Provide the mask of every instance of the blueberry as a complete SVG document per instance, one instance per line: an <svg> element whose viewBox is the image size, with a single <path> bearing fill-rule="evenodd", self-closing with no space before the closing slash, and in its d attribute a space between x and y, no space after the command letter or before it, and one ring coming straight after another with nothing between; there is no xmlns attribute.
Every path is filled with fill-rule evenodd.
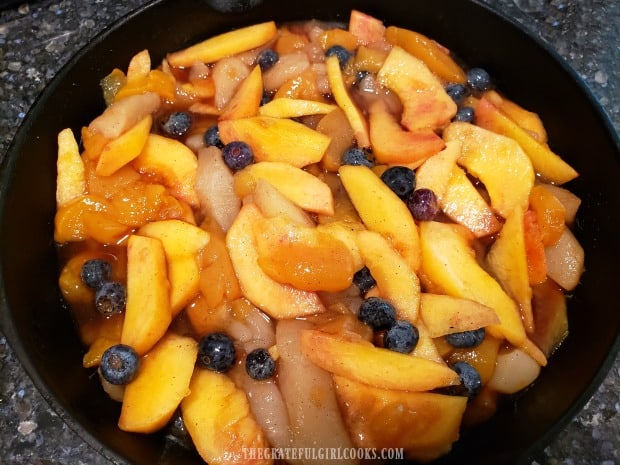
<svg viewBox="0 0 620 465"><path fill-rule="evenodd" d="M279 55L275 50L271 49L265 49L258 54L257 61L262 71L265 71L272 67L279 59Z"/></svg>
<svg viewBox="0 0 620 465"><path fill-rule="evenodd" d="M215 146L221 149L224 145L220 138L219 132L219 128L217 124L215 124L207 129L204 135L204 141L207 146Z"/></svg>
<svg viewBox="0 0 620 465"><path fill-rule="evenodd" d="M382 172L381 177L382 181L395 193L402 199L406 198L415 189L415 175L414 171L407 167L401 166L393 166Z"/></svg>
<svg viewBox="0 0 620 465"><path fill-rule="evenodd" d="M394 306L386 300L379 297L370 297L363 301L359 308L358 317L361 321L369 325L376 330L382 330L390 328L396 321L396 312Z"/></svg>
<svg viewBox="0 0 620 465"><path fill-rule="evenodd" d="M136 375L140 362L137 352L130 346L122 344L116 344L107 349L102 355L100 366L100 370L101 374L106 381L115 385L123 385L132 381Z"/></svg>
<svg viewBox="0 0 620 465"><path fill-rule="evenodd" d="M485 328L480 328L475 330L460 332L449 334L445 336L445 340L451 345L456 348L471 348L476 347L481 344L485 337L486 333Z"/></svg>
<svg viewBox="0 0 620 465"><path fill-rule="evenodd" d="M227 166L234 171L238 171L252 164L254 160L252 148L249 145L242 141L234 141L225 145L222 150L223 159Z"/></svg>
<svg viewBox="0 0 620 465"><path fill-rule="evenodd" d="M327 49L325 53L326 57L335 55L338 59L341 69L345 67L352 55L347 49L340 45L333 45Z"/></svg>
<svg viewBox="0 0 620 465"><path fill-rule="evenodd" d="M463 84L457 83L452 83L447 85L445 89L447 93L452 99L457 104L461 102L467 95L467 88Z"/></svg>
<svg viewBox="0 0 620 465"><path fill-rule="evenodd" d="M199 343L198 362L205 368L215 371L224 372L231 368L235 361L236 353L233 341L229 336L223 333L212 333L202 337Z"/></svg>
<svg viewBox="0 0 620 465"><path fill-rule="evenodd" d="M473 90L483 92L491 88L491 79L489 73L485 70L479 67L475 67L470 69L467 73L467 83Z"/></svg>
<svg viewBox="0 0 620 465"><path fill-rule="evenodd" d="M482 386L481 378L479 373L473 366L466 362L461 361L453 364L450 368L458 374L467 397L471 399L479 393Z"/></svg>
<svg viewBox="0 0 620 465"><path fill-rule="evenodd" d="M376 282L371 274L369 269L365 266L353 274L353 282L359 289L362 295L364 295L371 289L376 286Z"/></svg>
<svg viewBox="0 0 620 465"><path fill-rule="evenodd" d="M193 119L190 113L183 111L177 111L169 114L162 122L162 131L168 136L179 138L185 136L191 128L193 123Z"/></svg>
<svg viewBox="0 0 620 465"><path fill-rule="evenodd" d="M343 155L342 160L342 164L347 165L362 166L373 167L374 163L370 154L367 150L361 148L353 147L347 150Z"/></svg>
<svg viewBox="0 0 620 465"><path fill-rule="evenodd" d="M261 106L266 104L270 102L273 98L274 94L273 93L266 90L264 90L262 94L261 100L260 103Z"/></svg>
<svg viewBox="0 0 620 465"><path fill-rule="evenodd" d="M419 221L429 221L434 219L439 212L438 200L435 194L431 189L422 188L417 190L416 190L407 198L406 203L409 210L414 218Z"/></svg>
<svg viewBox="0 0 620 465"><path fill-rule="evenodd" d="M112 264L106 260L100 259L91 259L84 262L84 263L81 269L81 279L87 286L93 289L99 289L105 282L109 281L112 270Z"/></svg>
<svg viewBox="0 0 620 465"><path fill-rule="evenodd" d="M105 316L110 316L118 313L122 313L125 308L126 302L126 289L124 285L118 282L110 281L102 284L97 290L95 294L95 306L98 312Z"/></svg>
<svg viewBox="0 0 620 465"><path fill-rule="evenodd" d="M473 121L475 112L473 107L465 106L459 108L454 118L455 121L472 123L471 122Z"/></svg>
<svg viewBox="0 0 620 465"><path fill-rule="evenodd" d="M407 321L399 320L384 333L384 347L390 350L402 353L411 353L419 341L419 333L416 327Z"/></svg>
<svg viewBox="0 0 620 465"><path fill-rule="evenodd" d="M246 371L250 377L256 380L264 380L272 377L275 372L276 364L274 360L266 349L262 348L257 348L249 353L246 358Z"/></svg>

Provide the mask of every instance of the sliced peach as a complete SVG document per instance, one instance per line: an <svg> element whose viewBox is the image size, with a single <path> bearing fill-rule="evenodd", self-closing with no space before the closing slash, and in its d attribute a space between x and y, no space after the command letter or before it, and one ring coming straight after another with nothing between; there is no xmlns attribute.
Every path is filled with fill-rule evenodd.
<svg viewBox="0 0 620 465"><path fill-rule="evenodd" d="M131 346L141 355L147 353L167 331L172 319L169 294L169 286L164 248L160 240L138 235L131 235L128 240L127 247L127 300L124 320L121 337L121 343Z"/></svg>
<svg viewBox="0 0 620 465"><path fill-rule="evenodd" d="M367 45L384 39L385 27L382 21L358 10L352 10L350 15L348 29L357 39L359 44Z"/></svg>
<svg viewBox="0 0 620 465"><path fill-rule="evenodd" d="M269 458L260 459L254 458L246 451L256 451L263 450L269 446L265 435L252 414L249 403L243 390L235 386L234 382L224 374L204 369L196 369L190 381L190 393L181 401L181 411L186 428L200 456L207 462L214 465L267 465L274 462Z"/></svg>
<svg viewBox="0 0 620 465"><path fill-rule="evenodd" d="M383 100L376 100L370 105L369 114L370 140L372 144L374 157L378 163L407 165L414 170L428 158L443 149L445 145L444 141L432 129L428 128L411 131L403 129L394 115L388 110L387 106Z"/></svg>
<svg viewBox="0 0 620 465"><path fill-rule="evenodd" d="M441 208L445 214L456 222L465 226L477 237L484 237L499 231L501 224L496 217L493 211L469 179L463 169L454 165L448 185L439 203Z"/></svg>
<svg viewBox="0 0 620 465"><path fill-rule="evenodd" d="M514 139L521 147L530 159L535 170L543 180L557 184L563 184L578 177L577 171L551 150L536 139L528 132L502 113L496 106L483 96L476 106L475 119L475 124L497 133Z"/></svg>
<svg viewBox="0 0 620 465"><path fill-rule="evenodd" d="M237 88L235 93L223 109L219 117L219 120L244 118L254 116L258 113L263 91L263 86L262 75L260 66L255 66L250 73Z"/></svg>
<svg viewBox="0 0 620 465"><path fill-rule="evenodd" d="M137 171L161 178L164 184L170 188L173 195L193 206L198 206L198 199L194 188L198 162L195 154L182 142L156 134L149 134L141 154L132 162Z"/></svg>
<svg viewBox="0 0 620 465"><path fill-rule="evenodd" d="M391 245L387 239L379 233L371 231L358 231L357 236L358 249L364 263L369 269L376 282L381 296L393 304L396 310L399 319L405 319L413 324L417 321L420 302L420 283L418 277L405 260Z"/></svg>
<svg viewBox="0 0 620 465"><path fill-rule="evenodd" d="M235 174L234 181L234 187L238 197L242 198L252 193L260 179L267 181L280 191L285 197L301 208L307 211L329 215L333 214L334 209L332 192L325 183L308 172L284 162L269 162L265 161L252 164Z"/></svg>
<svg viewBox="0 0 620 465"><path fill-rule="evenodd" d="M444 80L450 82L465 83L466 79L466 75L464 71L451 57L444 47L440 46L437 42L417 32L394 26L391 26L386 29L385 34L387 41L392 44L403 48L414 56L423 61L431 71Z"/></svg>
<svg viewBox="0 0 620 465"><path fill-rule="evenodd" d="M276 36L277 32L277 28L274 21L266 22L233 30L233 31L223 33L181 50L168 54L167 60L170 65L176 67L189 67L195 62L201 62L210 63L215 62L222 58L240 53L260 46L268 42Z"/></svg>
<svg viewBox="0 0 620 465"><path fill-rule="evenodd" d="M352 202L337 173L331 172L319 173L318 177L328 185L332 192L334 203L334 211L333 215L318 215L317 219L319 224L323 224L335 222L344 222L356 228L360 226L363 228L362 222Z"/></svg>
<svg viewBox="0 0 620 465"><path fill-rule="evenodd" d="M491 206L501 215L505 217L516 207L524 209L528 207L530 191L534 183L535 174L530 160L517 143L513 140L468 123L456 122L449 125L444 131L443 136L446 141L457 140L462 144L461 154L458 163L483 183L489 195Z"/></svg>
<svg viewBox="0 0 620 465"><path fill-rule="evenodd" d="M532 210L528 209L524 214L524 229L526 253L529 281L532 286L543 283L547 278L547 267L545 253L545 247L542 239L542 235L538 223L537 214Z"/></svg>
<svg viewBox="0 0 620 465"><path fill-rule="evenodd" d="M453 396L424 392L406 392L398 390L384 389L360 383L342 376L334 376L336 390L346 423L357 446L379 450L391 448L402 448L407 459L425 462L433 460L449 452L453 442L458 439L461 420L467 404L467 398L463 396Z"/></svg>
<svg viewBox="0 0 620 465"><path fill-rule="evenodd" d="M197 256L201 250L205 248L210 239L209 233L194 225L178 220L166 220L148 223L138 230L138 234L159 239L162 243L166 255L168 266L168 277L170 284L170 304L173 317L184 308L199 291L200 271Z"/></svg>
<svg viewBox="0 0 620 465"><path fill-rule="evenodd" d="M320 161L330 142L330 138L294 120L260 116L256 117L222 121L218 124L221 139L225 143L236 141L244 141L252 148L255 161L285 162L297 167L302 167Z"/></svg>
<svg viewBox="0 0 620 465"><path fill-rule="evenodd" d="M538 114L527 110L494 90L485 91L484 97L493 103L502 112L522 128L531 134L535 139L544 144L547 143L547 134L542 121Z"/></svg>
<svg viewBox="0 0 620 465"><path fill-rule="evenodd" d="M425 128L436 129L441 128L451 121L456 113L457 108L455 103L445 90L441 82L423 62L398 46L394 46L390 52L377 76L380 83L396 93L403 105L403 113L400 121L406 128L412 131Z"/></svg>
<svg viewBox="0 0 620 465"><path fill-rule="evenodd" d="M380 388L410 391L424 391L443 386L458 384L458 374L443 364L412 355L400 353L377 347L364 340L354 341L346 340L338 336L315 330L304 330L301 334L301 349L303 354L318 366L334 374L356 381Z"/></svg>
<svg viewBox="0 0 620 465"><path fill-rule="evenodd" d="M416 171L416 189L420 189L424 188L432 190L441 204L451 179L452 172L461 153L461 143L457 141L449 141L443 150L426 160Z"/></svg>
<svg viewBox="0 0 620 465"><path fill-rule="evenodd" d="M493 309L472 300L455 297L449 295L426 293L422 293L420 297L420 311L421 317L427 327L430 337L434 338L448 334L479 329L494 324L498 324L499 320Z"/></svg>
<svg viewBox="0 0 620 465"><path fill-rule="evenodd" d="M552 192L542 185L537 185L532 188L529 199L531 209L536 212L538 222L541 232L541 238L544 245L547 246L553 245L560 237L565 227L566 211L565 207L560 201Z"/></svg>
<svg viewBox="0 0 620 465"><path fill-rule="evenodd" d="M301 99L319 101L326 101L318 88L317 75L312 67L309 67L300 73L292 77L280 85L278 89L274 95L274 99L281 98L286 98Z"/></svg>
<svg viewBox="0 0 620 465"><path fill-rule="evenodd" d="M66 128L58 133L57 140L58 146L57 159L56 202L58 207L62 207L71 201L86 193L86 186L85 167L73 132L70 128Z"/></svg>
<svg viewBox="0 0 620 465"><path fill-rule="evenodd" d="M454 349L447 358L447 362L451 365L459 361L466 362L476 368L481 377L483 385L487 384L493 375L495 370L498 353L500 349L500 340L491 336L487 335L477 347L464 349Z"/></svg>
<svg viewBox="0 0 620 465"><path fill-rule="evenodd" d="M431 221L420 223L420 238L422 253L422 270L427 279L446 294L461 298L470 299L492 308L498 316L500 323L486 327L490 334L496 337L505 338L517 347L526 340L525 332L517 305L506 293L498 282L491 277L477 262L473 250L466 239L457 231L453 225Z"/></svg>
<svg viewBox="0 0 620 465"><path fill-rule="evenodd" d="M497 238L487 254L486 259L489 269L505 290L519 305L524 326L528 333L534 330L534 322L531 305L532 293L530 285L525 241L524 222L524 212L518 205L512 212L506 216L506 220Z"/></svg>
<svg viewBox="0 0 620 465"><path fill-rule="evenodd" d="M308 291L338 291L346 289L351 285L355 269L352 255L346 244L329 234L314 227L303 226L289 221L286 217L278 216L257 223L254 230L258 256L258 263L264 272L274 280L284 284L289 284L298 289Z"/></svg>
<svg viewBox="0 0 620 465"><path fill-rule="evenodd" d="M189 394L189 385L196 362L198 350L197 343L193 338L169 333L161 339L157 345L148 352L148 356L142 358L139 370L134 380L126 385L118 425L121 430L126 431L144 433L152 433L164 427L172 417L184 397Z"/></svg>
<svg viewBox="0 0 620 465"><path fill-rule="evenodd" d="M316 294L312 292L298 290L290 286L279 283L268 276L262 269L258 263L258 257L257 246L253 231L254 225L261 221L263 217L257 207L251 204L244 205L236 219L226 235L226 243L232 264L239 280L239 284L245 297L275 319L299 317L324 312L325 308Z"/></svg>
<svg viewBox="0 0 620 465"><path fill-rule="evenodd" d="M566 296L562 288L551 280L545 282L533 287L533 306L535 326L535 330L530 336L531 339L547 357L550 357L568 335L569 331L567 312Z"/></svg>
<svg viewBox="0 0 620 465"><path fill-rule="evenodd" d="M366 71L376 73L381 69L389 52L379 49L372 48L362 45L358 47L355 57L354 68L359 71Z"/></svg>
<svg viewBox="0 0 620 465"><path fill-rule="evenodd" d="M362 112L353 101L347 90L337 56L331 56L326 59L327 76L332 93L336 102L346 115L354 132L358 147L369 147L371 143L368 130L368 124Z"/></svg>
<svg viewBox="0 0 620 465"><path fill-rule="evenodd" d="M163 99L169 101L174 101L175 97L176 83L174 76L158 69L154 69L144 76L138 76L134 79L130 80L128 79L126 83L119 88L114 97L114 101L116 102L133 95L139 95L148 92L152 92L158 95Z"/></svg>
<svg viewBox="0 0 620 465"><path fill-rule="evenodd" d="M312 100L285 98L277 98L261 106L258 111L258 115L280 118L291 118L314 115L328 114L337 108L335 105Z"/></svg>
<svg viewBox="0 0 620 465"><path fill-rule="evenodd" d="M414 272L419 268L420 262L419 236L415 222L404 202L368 167L362 166L343 165L339 170L340 178L351 200L363 221L368 228L385 236L399 253L407 262Z"/></svg>
<svg viewBox="0 0 620 465"><path fill-rule="evenodd" d="M152 124L152 119L151 115L147 115L135 125L117 138L107 143L103 148L99 157L96 169L96 174L100 176L109 176L125 165L135 159L141 152L147 140Z"/></svg>
<svg viewBox="0 0 620 465"><path fill-rule="evenodd" d="M328 29L321 34L319 36L317 40L322 49L325 51L331 47L337 45L341 46L348 50L356 50L358 43L358 38L350 31L338 28L331 29Z"/></svg>

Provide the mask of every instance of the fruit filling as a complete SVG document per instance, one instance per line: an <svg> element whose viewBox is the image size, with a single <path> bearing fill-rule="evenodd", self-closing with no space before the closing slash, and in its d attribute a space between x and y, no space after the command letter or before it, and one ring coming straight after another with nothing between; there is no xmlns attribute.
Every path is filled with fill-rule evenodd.
<svg viewBox="0 0 620 465"><path fill-rule="evenodd" d="M193 449L209 464L273 463L275 457L257 451L318 448L397 450L408 459L429 462L449 452L462 431L490 418L503 401L533 383L568 333L566 294L577 286L584 268L584 252L571 228L581 201L564 186L579 174L554 151L539 117L496 89L491 75L483 68L463 66L448 49L422 34L383 22L362 12L352 10L348 24L308 21L277 25L271 21L233 30L171 53L154 65L147 49L134 55L126 70L114 69L101 80L105 110L76 133L68 127L58 134L55 235L60 261L59 285L85 347L84 369L97 371L104 391L119 403L119 429L135 433L167 432L164 436ZM355 454L341 463L358 464ZM313 457L301 457L295 463L310 463Z"/></svg>

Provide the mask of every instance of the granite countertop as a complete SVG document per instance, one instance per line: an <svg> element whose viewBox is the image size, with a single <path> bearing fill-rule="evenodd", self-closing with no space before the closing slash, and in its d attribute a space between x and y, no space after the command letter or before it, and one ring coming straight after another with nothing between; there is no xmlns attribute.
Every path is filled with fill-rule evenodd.
<svg viewBox="0 0 620 465"><path fill-rule="evenodd" d="M37 95L75 51L110 23L146 2L142 0L42 0L31 3L0 2L0 6L13 4L0 13L0 97L2 104L0 115L0 157L4 154L15 132ZM545 40L578 71L610 116L616 130L620 130L620 2L605 0L484 0L489 4L519 21L528 29ZM0 463L7 465L81 464L105 465L110 463L87 445L53 413L37 391L14 356L4 337L0 332L0 424ZM620 465L620 357L594 396L582 411L548 447L535 463L573 465Z"/></svg>

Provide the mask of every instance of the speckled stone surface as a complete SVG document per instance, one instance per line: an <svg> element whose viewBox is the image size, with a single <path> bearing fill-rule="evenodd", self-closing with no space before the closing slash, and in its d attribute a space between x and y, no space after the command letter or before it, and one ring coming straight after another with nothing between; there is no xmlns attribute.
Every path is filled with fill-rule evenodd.
<svg viewBox="0 0 620 465"><path fill-rule="evenodd" d="M43 0L27 4L16 3L0 14L0 157L4 154L15 132L37 95L75 51L106 26L145 2L140 0ZM578 71L611 118L616 130L620 129L620 2L607 0L485 0L491 5L522 23L526 28L546 41ZM36 390L16 359L4 337L0 334L0 458L1 465L34 465L65 464L106 465L110 463L87 445L54 414ZM555 439L534 463L542 465L620 465L620 359L618 359L592 399L578 415Z"/></svg>

